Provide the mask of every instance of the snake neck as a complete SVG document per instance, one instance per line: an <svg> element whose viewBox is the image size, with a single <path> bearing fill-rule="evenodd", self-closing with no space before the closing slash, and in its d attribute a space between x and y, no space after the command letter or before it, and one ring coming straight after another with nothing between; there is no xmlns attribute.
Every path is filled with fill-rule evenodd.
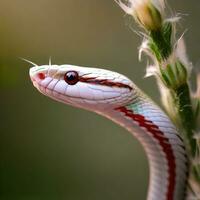
<svg viewBox="0 0 200 200"><path fill-rule="evenodd" d="M150 176L148 194L147 200L184 200L186 195L187 180L188 168L188 162L186 153L183 141L178 134L176 128L169 119L163 111L159 108L150 100L136 94L132 101L128 104L124 106L116 108L105 114L108 118L127 129L127 130L137 138L144 148L148 159L150 171Z"/></svg>

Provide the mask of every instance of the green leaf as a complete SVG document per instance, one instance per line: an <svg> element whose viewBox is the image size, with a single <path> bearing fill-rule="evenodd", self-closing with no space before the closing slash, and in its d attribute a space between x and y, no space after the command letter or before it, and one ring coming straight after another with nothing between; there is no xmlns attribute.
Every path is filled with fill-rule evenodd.
<svg viewBox="0 0 200 200"><path fill-rule="evenodd" d="M161 69L161 75L164 85L165 85L169 88L171 84L169 78L165 72L165 71Z"/></svg>
<svg viewBox="0 0 200 200"><path fill-rule="evenodd" d="M172 23L170 22L165 22L163 25L162 30L164 38L167 44L171 44L172 32L173 28L172 27Z"/></svg>
<svg viewBox="0 0 200 200"><path fill-rule="evenodd" d="M149 41L149 47L153 55L155 55L156 59L160 62L162 61L162 57L160 53L160 51L156 43L150 38Z"/></svg>
<svg viewBox="0 0 200 200"><path fill-rule="evenodd" d="M150 36L155 45L156 45L159 52L161 56L162 60L162 61L168 59L168 58L170 55L172 51L172 49L171 42L166 39L165 36L163 29L160 30L155 31L151 31L150 33Z"/></svg>

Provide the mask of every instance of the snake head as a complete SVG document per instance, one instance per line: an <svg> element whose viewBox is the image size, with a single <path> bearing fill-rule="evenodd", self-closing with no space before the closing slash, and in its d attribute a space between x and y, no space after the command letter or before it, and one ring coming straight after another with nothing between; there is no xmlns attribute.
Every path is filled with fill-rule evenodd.
<svg viewBox="0 0 200 200"><path fill-rule="evenodd" d="M44 65L42 66L35 66L30 69L30 77L32 81L34 86L43 94L53 99L76 107L80 107L86 109L94 111L99 112L111 109L120 106L125 105L133 99L133 83L129 79L122 75L117 73L106 70L93 68L80 67L71 65Z"/></svg>

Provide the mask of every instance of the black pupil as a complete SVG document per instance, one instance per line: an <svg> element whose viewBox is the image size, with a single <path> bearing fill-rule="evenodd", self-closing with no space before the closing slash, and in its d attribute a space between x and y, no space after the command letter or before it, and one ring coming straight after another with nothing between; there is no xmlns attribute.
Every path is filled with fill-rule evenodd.
<svg viewBox="0 0 200 200"><path fill-rule="evenodd" d="M70 71L66 73L64 79L69 85L73 85L77 83L79 79L78 73L74 71Z"/></svg>

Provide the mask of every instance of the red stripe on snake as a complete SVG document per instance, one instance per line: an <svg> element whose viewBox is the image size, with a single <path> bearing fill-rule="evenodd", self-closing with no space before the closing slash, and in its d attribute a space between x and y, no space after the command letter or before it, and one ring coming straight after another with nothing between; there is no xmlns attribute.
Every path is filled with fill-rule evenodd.
<svg viewBox="0 0 200 200"><path fill-rule="evenodd" d="M168 138L165 137L164 133L160 130L158 126L153 123L152 121L148 120L142 115L138 114L134 114L134 112L133 111L128 109L125 107L119 107L114 110L116 110L126 114L124 115L130 118L134 121L138 123L140 127L142 127L146 128L147 131L151 133L154 138L158 141L164 152L166 156L168 167L168 174L169 172L168 180L169 180L167 192L166 197L167 197L166 200L173 200L174 193L175 189L176 169L175 157L173 151L172 147L169 142Z"/></svg>
<svg viewBox="0 0 200 200"><path fill-rule="evenodd" d="M79 81L87 83L101 85L113 87L126 88L130 90L134 89L130 86L126 84L118 82L112 82L111 80L103 79L98 79L94 77L87 77L89 78L83 77L79 77Z"/></svg>

